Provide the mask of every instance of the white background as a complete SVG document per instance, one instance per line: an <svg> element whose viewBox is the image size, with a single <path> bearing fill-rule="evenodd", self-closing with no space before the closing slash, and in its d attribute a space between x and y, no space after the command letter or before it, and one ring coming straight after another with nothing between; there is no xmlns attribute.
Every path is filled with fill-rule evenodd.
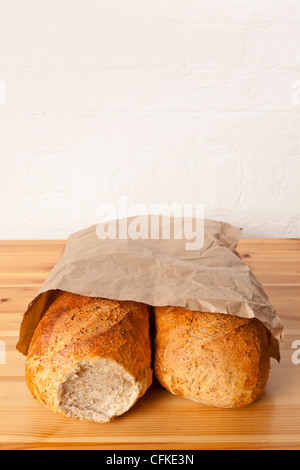
<svg viewBox="0 0 300 470"><path fill-rule="evenodd" d="M101 203L117 204L119 195L128 196L128 203L203 203L206 217L221 219L244 228L243 237L299 237L300 230L300 0L0 0L0 239L58 239L97 221L97 209Z"/></svg>

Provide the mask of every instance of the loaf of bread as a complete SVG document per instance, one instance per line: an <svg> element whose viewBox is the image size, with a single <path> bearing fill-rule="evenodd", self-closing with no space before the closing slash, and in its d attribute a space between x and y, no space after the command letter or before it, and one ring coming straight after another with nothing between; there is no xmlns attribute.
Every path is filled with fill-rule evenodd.
<svg viewBox="0 0 300 470"><path fill-rule="evenodd" d="M182 308L166 307L159 307L154 310L155 326L155 337L154 366L155 374L162 386L174 394L208 405L226 408L240 407L253 403L262 393L268 379L270 369L269 332L258 319L248 319L229 315L214 313L199 313Z"/></svg>
<svg viewBox="0 0 300 470"><path fill-rule="evenodd" d="M68 293L63 294L52 304L38 325L30 344L26 362L26 379L28 387L36 399L50 409L65 416L97 422L107 422L129 410L146 391L152 382L151 357L151 347L149 333L149 313L147 305L129 301L117 301L86 297Z"/></svg>

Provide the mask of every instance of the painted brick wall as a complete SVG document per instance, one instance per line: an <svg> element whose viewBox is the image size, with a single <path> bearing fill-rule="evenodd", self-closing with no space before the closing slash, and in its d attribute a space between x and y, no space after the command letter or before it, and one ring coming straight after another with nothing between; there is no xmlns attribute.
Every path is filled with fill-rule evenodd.
<svg viewBox="0 0 300 470"><path fill-rule="evenodd" d="M246 237L299 237L300 228L300 0L0 0L0 239L43 238L64 238L76 230L96 222L99 203L117 203L119 195L127 195L129 203L204 203L206 217L218 218L243 227Z"/></svg>

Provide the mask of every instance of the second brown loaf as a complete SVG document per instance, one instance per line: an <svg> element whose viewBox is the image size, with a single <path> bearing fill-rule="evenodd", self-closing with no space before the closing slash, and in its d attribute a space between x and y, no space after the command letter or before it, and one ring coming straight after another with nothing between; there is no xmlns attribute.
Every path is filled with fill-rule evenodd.
<svg viewBox="0 0 300 470"><path fill-rule="evenodd" d="M146 392L152 381L151 358L151 349L149 333L149 313L146 305L128 301L121 302L81 296L69 293L64 293L52 304L38 325L30 344L26 364L26 378L28 387L37 400L52 410L66 416L98 422L106 422L126 412Z"/></svg>
<svg viewBox="0 0 300 470"><path fill-rule="evenodd" d="M215 313L201 313L174 307L161 307L154 310L156 332L154 366L155 374L162 386L174 394L205 404L220 407L229 408L245 406L255 401L262 393L268 379L270 369L269 336L268 332L262 323L256 319L249 319Z"/></svg>

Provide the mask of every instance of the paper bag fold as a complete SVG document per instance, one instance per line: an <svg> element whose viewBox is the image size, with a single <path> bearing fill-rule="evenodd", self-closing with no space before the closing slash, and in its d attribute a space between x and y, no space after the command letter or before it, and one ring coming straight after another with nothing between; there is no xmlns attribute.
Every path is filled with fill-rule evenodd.
<svg viewBox="0 0 300 470"><path fill-rule="evenodd" d="M86 296L122 300L130 300L144 303L150 306L178 306L201 312L221 313L250 318L256 317L270 330L270 355L276 359L280 359L279 349L282 342L283 327L261 284L251 270L241 259L236 250L242 230L227 223L205 219L204 224L204 243L202 249L187 251L184 239L141 239L137 240L127 239L110 239L102 240L97 237L97 226L95 225L72 235L67 242L64 255L54 268L43 286L24 314L17 349L27 355L30 342L37 325L52 302L64 291Z"/></svg>

